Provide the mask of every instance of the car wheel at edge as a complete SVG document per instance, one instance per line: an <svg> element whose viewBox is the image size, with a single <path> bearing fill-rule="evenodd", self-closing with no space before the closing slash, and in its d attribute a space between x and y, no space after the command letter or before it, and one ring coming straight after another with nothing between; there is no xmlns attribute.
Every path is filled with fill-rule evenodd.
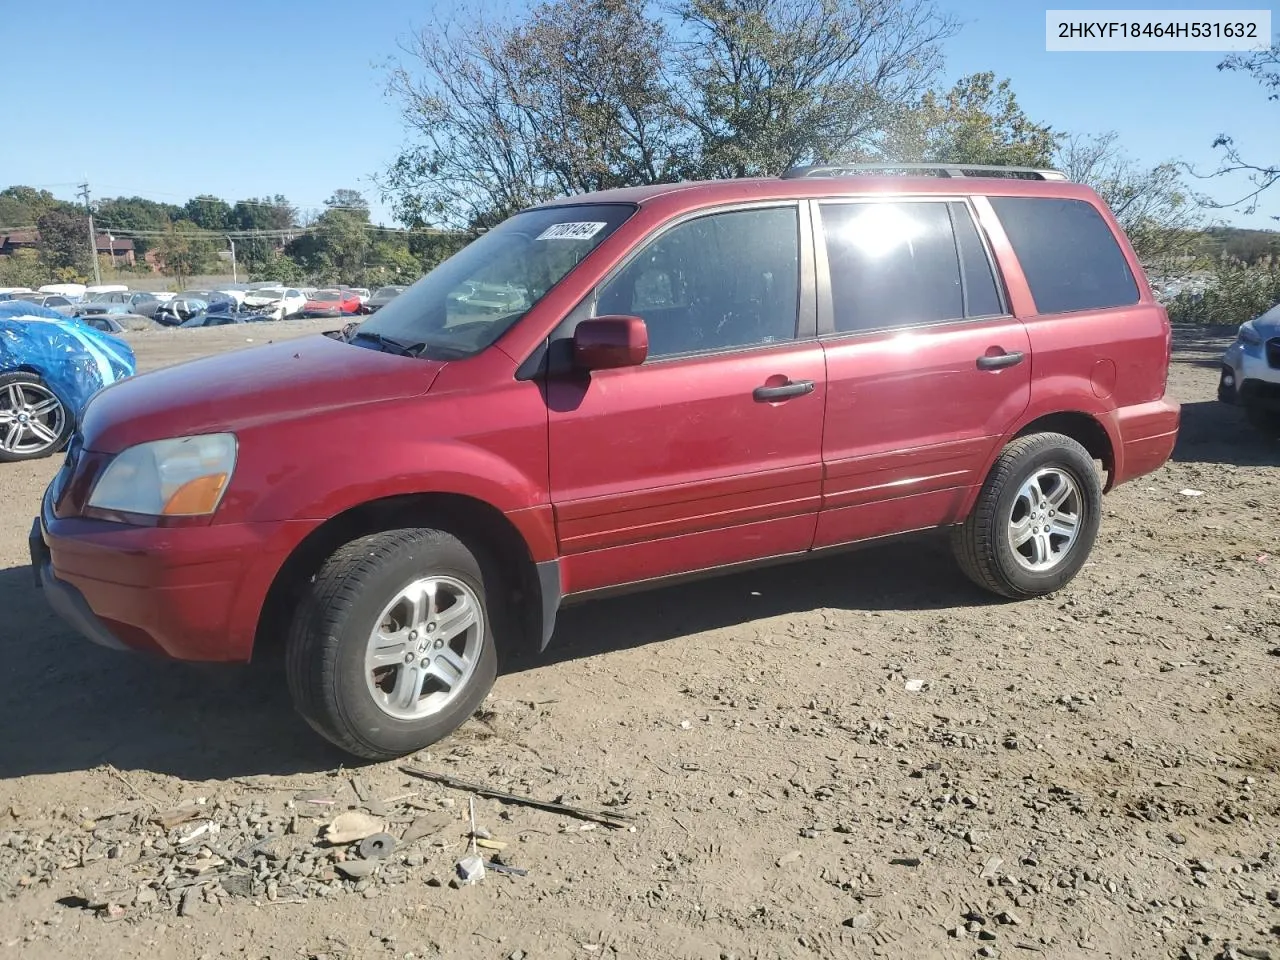
<svg viewBox="0 0 1280 960"><path fill-rule="evenodd" d="M360 538L342 547L322 566L298 608L286 645L286 669L294 706L317 731L346 752L370 759L386 759L409 754L449 735L475 711L494 684L498 660L492 620L484 598L501 594L478 557L457 537L435 529L401 529Z"/></svg>
<svg viewBox="0 0 1280 960"><path fill-rule="evenodd" d="M36 374L19 371L0 375L0 462L16 462L38 459L52 455L64 446L74 428L74 419L61 401L45 381Z"/></svg>
<svg viewBox="0 0 1280 960"><path fill-rule="evenodd" d="M1101 482L1091 456L1078 442L1062 434L1042 433L1020 437L1007 445L988 474L969 517L952 531L952 549L964 573L979 586L1004 597L1021 600L1053 593L1072 579L1087 560L1099 528L1102 500Z"/></svg>

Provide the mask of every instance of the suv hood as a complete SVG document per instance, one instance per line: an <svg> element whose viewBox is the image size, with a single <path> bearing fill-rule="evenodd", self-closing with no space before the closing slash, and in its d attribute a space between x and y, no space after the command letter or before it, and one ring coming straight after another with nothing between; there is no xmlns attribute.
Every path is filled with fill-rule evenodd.
<svg viewBox="0 0 1280 960"><path fill-rule="evenodd" d="M315 335L209 357L168 367L117 383L96 395L84 412L80 429L85 449L112 454L141 442L203 433L229 432L360 405L422 395L430 389L444 362L388 354Z"/></svg>
<svg viewBox="0 0 1280 960"><path fill-rule="evenodd" d="M1252 320L1251 324L1264 340L1280 336L1280 304Z"/></svg>

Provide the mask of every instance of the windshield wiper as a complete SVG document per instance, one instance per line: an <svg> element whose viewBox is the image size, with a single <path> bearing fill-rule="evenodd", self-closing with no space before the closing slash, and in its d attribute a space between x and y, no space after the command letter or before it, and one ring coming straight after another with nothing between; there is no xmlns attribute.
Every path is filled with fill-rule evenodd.
<svg viewBox="0 0 1280 960"><path fill-rule="evenodd" d="M373 341L385 350L389 350L403 356L418 356L426 346L425 342L412 343L372 332L357 329L350 337L347 342L352 342L358 339L365 339Z"/></svg>

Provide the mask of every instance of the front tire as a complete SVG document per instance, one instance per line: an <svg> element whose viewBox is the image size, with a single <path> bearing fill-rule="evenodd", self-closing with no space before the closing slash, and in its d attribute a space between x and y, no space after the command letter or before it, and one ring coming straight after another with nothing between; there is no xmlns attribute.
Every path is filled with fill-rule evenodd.
<svg viewBox="0 0 1280 960"><path fill-rule="evenodd" d="M51 456L65 445L74 429L74 419L66 407L44 380L36 374L20 371L0 375L0 462L17 462L33 460Z"/></svg>
<svg viewBox="0 0 1280 960"><path fill-rule="evenodd" d="M485 596L502 596L500 588L473 551L453 535L435 529L402 529L360 538L340 548L319 570L301 603L286 645L286 672L295 707L314 729L340 748L359 757L380 760L404 756L442 739L462 725L480 705L496 680L497 649Z"/></svg>
<svg viewBox="0 0 1280 960"><path fill-rule="evenodd" d="M970 516L952 534L952 549L964 573L980 587L1009 599L1027 599L1053 593L1074 578L1088 558L1099 528L1102 499L1101 483L1090 454L1075 439L1056 433L1039 433L1015 439L1000 454L985 481Z"/></svg>

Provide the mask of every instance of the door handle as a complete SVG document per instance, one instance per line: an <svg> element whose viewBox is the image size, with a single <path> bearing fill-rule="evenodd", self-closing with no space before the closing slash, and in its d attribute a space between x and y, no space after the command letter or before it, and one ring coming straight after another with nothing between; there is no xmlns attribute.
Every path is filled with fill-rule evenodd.
<svg viewBox="0 0 1280 960"><path fill-rule="evenodd" d="M993 356L986 355L978 357L976 363L978 368L984 370L997 370L1014 366L1022 362L1024 358L1024 353L1020 351L1013 351Z"/></svg>
<svg viewBox="0 0 1280 960"><path fill-rule="evenodd" d="M801 380L799 381L790 381L785 384L774 386L760 386L755 388L753 392L753 399L758 402L771 402L811 393L815 390L815 383L811 380Z"/></svg>

